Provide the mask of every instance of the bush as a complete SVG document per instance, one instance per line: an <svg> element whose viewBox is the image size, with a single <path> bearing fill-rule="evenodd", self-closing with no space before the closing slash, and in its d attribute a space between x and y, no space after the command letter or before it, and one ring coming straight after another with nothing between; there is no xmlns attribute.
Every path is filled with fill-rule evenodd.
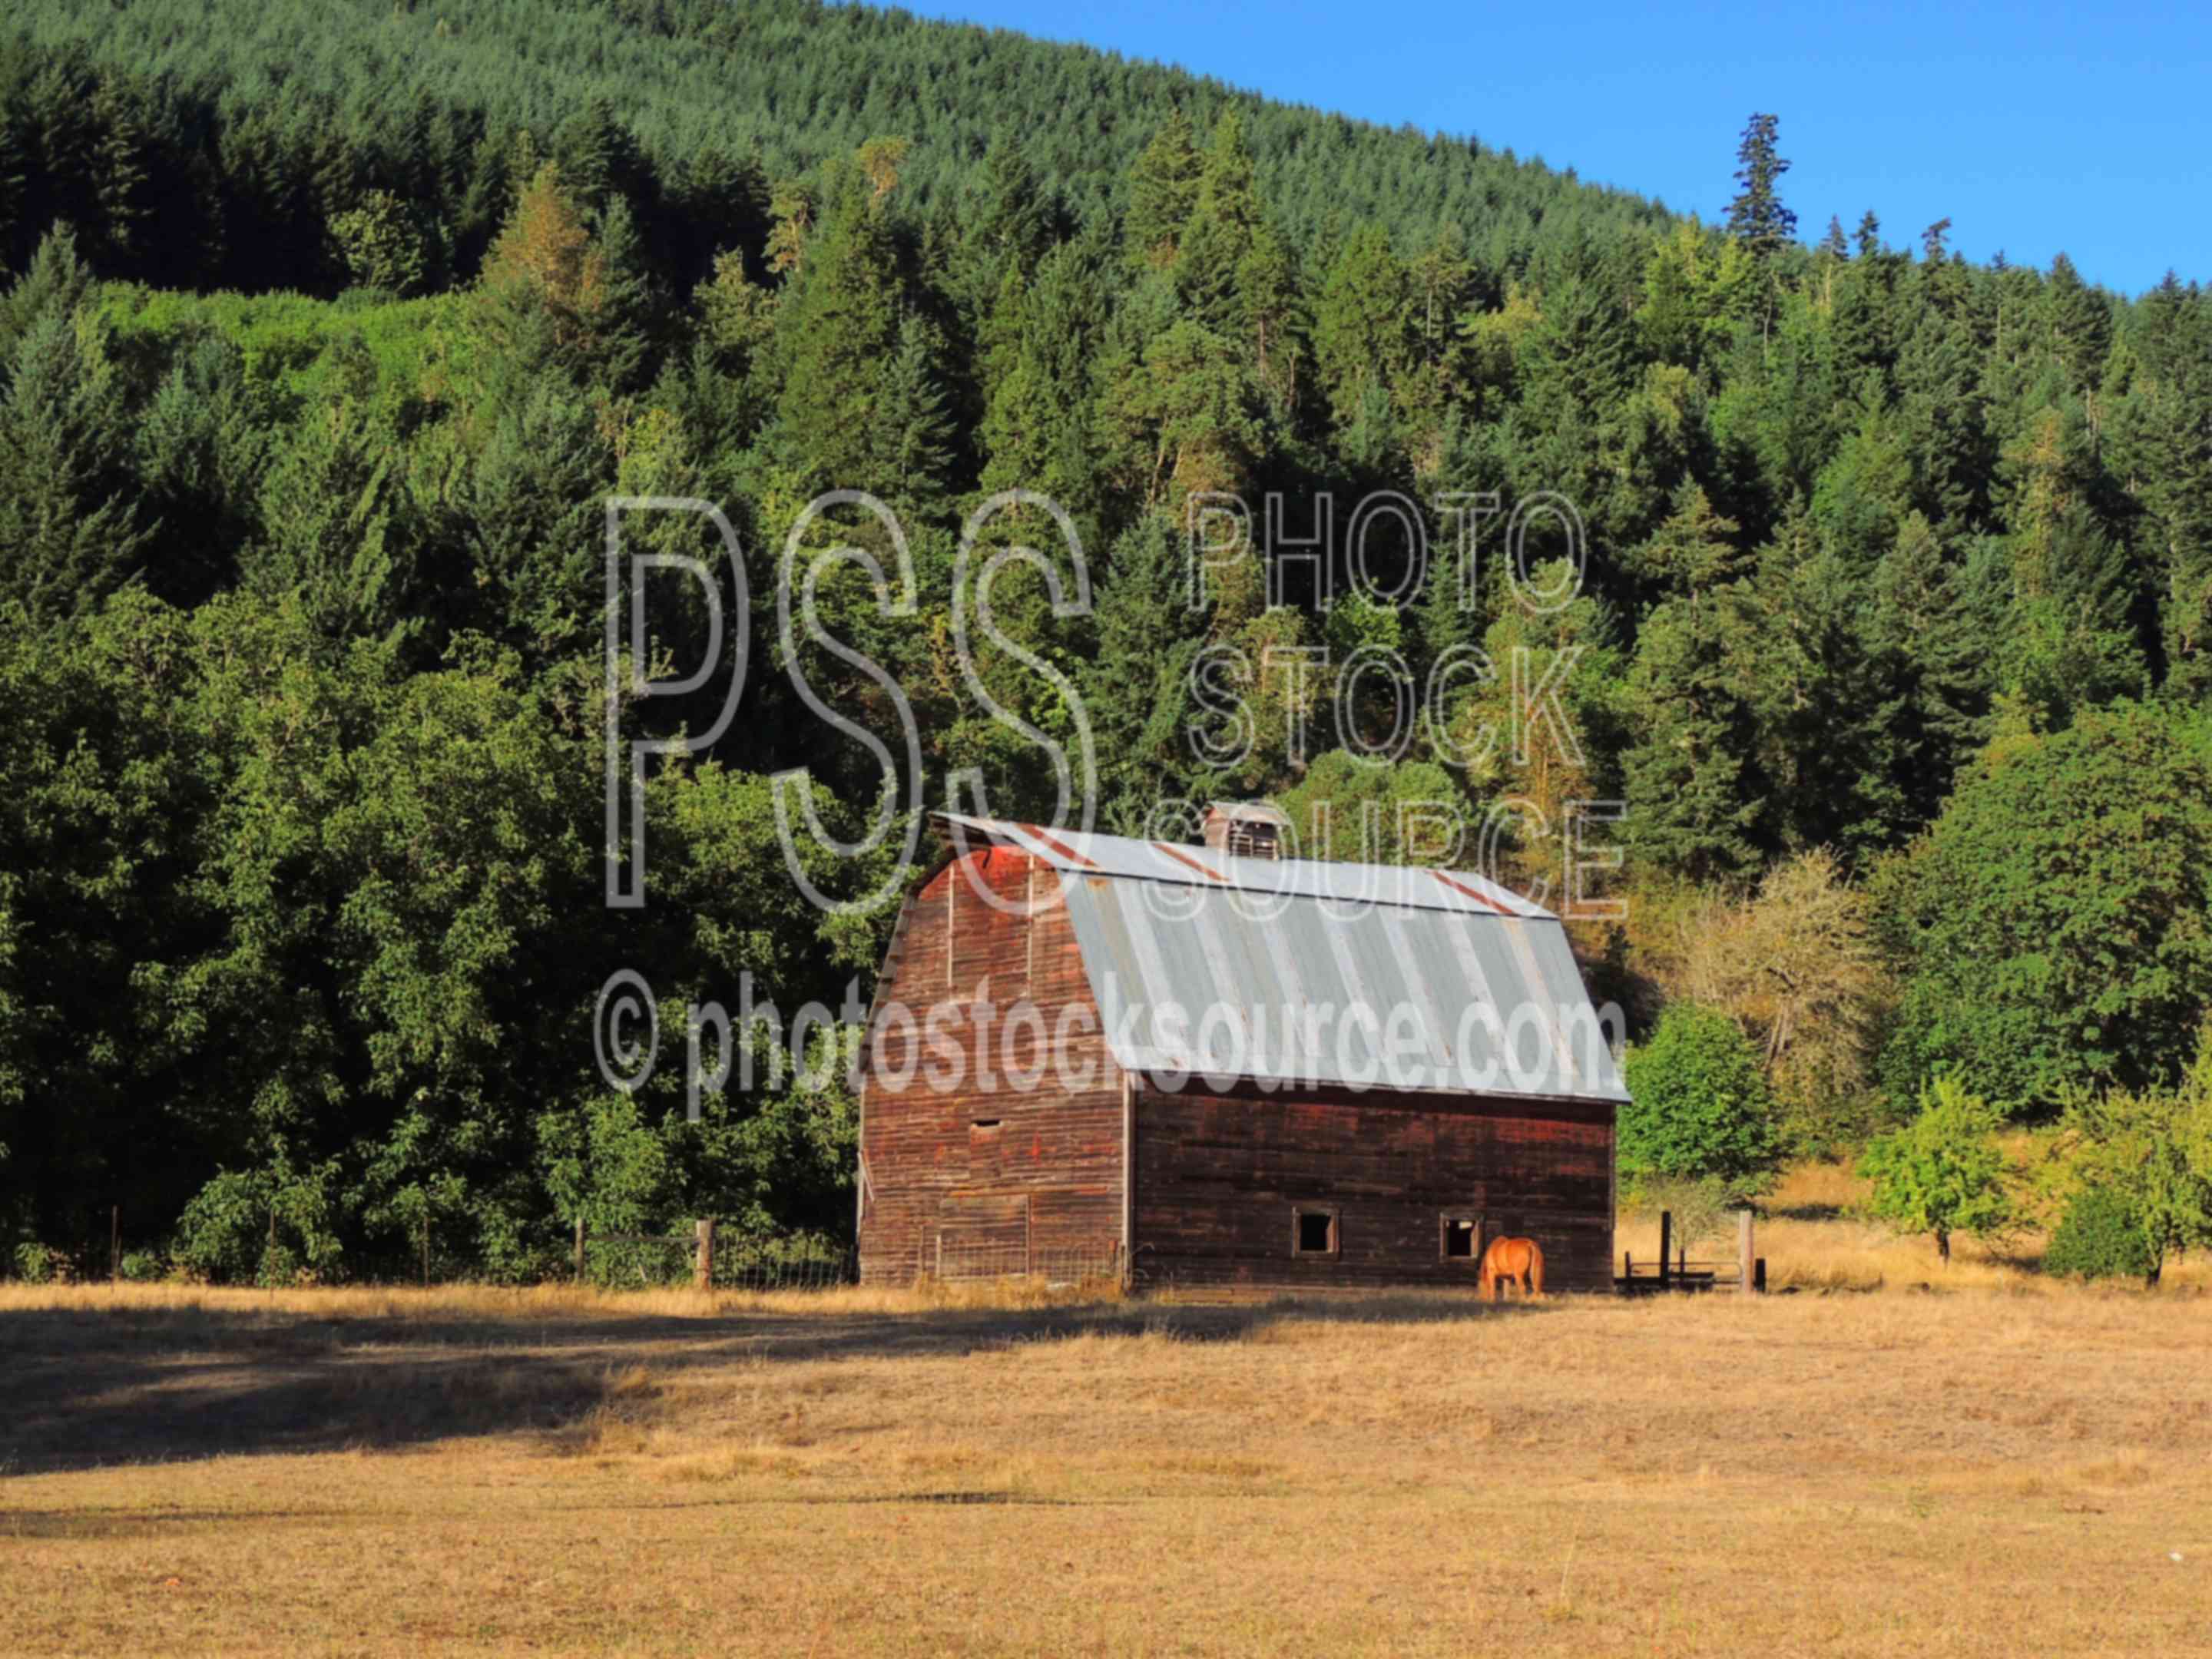
<svg viewBox="0 0 2212 1659"><path fill-rule="evenodd" d="M326 1275L339 1258L339 1244L327 1225L331 1203L323 1184L330 1178L326 1169L307 1178L280 1181L266 1171L225 1171L210 1181L185 1206L172 1244L176 1264L191 1276L211 1282L276 1286L295 1284L302 1267Z"/></svg>
<svg viewBox="0 0 2212 1659"><path fill-rule="evenodd" d="M1779 1158L1773 1103L1755 1051L1733 1018L1715 1010L1682 1000L1668 1006L1650 1039L1628 1055L1624 1070L1632 1103L1622 1107L1618 1116L1618 1154L1621 1175L1633 1187L1661 1176L1717 1181L1735 1197L1757 1189Z"/></svg>
<svg viewBox="0 0 2212 1659"><path fill-rule="evenodd" d="M1653 1176L1640 1179L1625 1197L1625 1206L1638 1218L1655 1221L1662 1211L1671 1217L1672 1243L1684 1248L1724 1237L1735 1206L1725 1183L1711 1178Z"/></svg>
<svg viewBox="0 0 2212 1659"><path fill-rule="evenodd" d="M25 1281L33 1284L46 1284L55 1277L56 1255L48 1247L36 1242L26 1242L18 1245L15 1254L15 1261L18 1275Z"/></svg>
<svg viewBox="0 0 2212 1659"><path fill-rule="evenodd" d="M2042 1262L2045 1273L2087 1278L2148 1278L2154 1263L2139 1216L2124 1194L2098 1184L2075 1187Z"/></svg>
<svg viewBox="0 0 2212 1659"><path fill-rule="evenodd" d="M2126 1215L2143 1249L2140 1270L2147 1285L2158 1284L2168 1253L2212 1243L2212 1029L2209 1030L2179 1089L2081 1093L2069 1102L2064 1124L2077 1145L2073 1174L2081 1189L2100 1188Z"/></svg>
<svg viewBox="0 0 2212 1659"><path fill-rule="evenodd" d="M1920 1111L1910 1124L1871 1143L1860 1163L1859 1173L1875 1183L1868 1211L1904 1233L1934 1235L1942 1262L1948 1266L1952 1233L1963 1231L1989 1240L2005 1237L2018 1225L2018 1212L2008 1188L2006 1161L1996 1139L2003 1115L1987 1100L1969 1093L1956 1079L1946 1076L1920 1095Z"/></svg>
<svg viewBox="0 0 2212 1659"><path fill-rule="evenodd" d="M226 1171L208 1182L188 1203L180 1218L175 1243L179 1261L195 1274L215 1282L252 1282L266 1242L266 1182L250 1174Z"/></svg>

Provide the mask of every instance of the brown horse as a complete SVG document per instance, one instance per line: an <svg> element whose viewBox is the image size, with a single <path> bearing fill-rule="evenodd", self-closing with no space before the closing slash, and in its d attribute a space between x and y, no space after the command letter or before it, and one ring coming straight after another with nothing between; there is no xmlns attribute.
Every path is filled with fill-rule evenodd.
<svg viewBox="0 0 2212 1659"><path fill-rule="evenodd" d="M1526 1297L1541 1296L1543 1283L1543 1260L1540 1249L1533 1239L1500 1237L1488 1246L1480 1264L1478 1290L1495 1301L1502 1295L1506 1282L1517 1281Z"/></svg>

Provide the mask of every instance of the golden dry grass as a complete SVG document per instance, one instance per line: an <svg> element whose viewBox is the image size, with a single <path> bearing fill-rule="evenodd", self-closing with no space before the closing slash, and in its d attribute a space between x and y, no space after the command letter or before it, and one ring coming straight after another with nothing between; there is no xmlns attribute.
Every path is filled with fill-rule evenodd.
<svg viewBox="0 0 2212 1659"><path fill-rule="evenodd" d="M2212 1449L2211 1305L2196 1290L2021 1292L2018 1269L1963 1261L1939 1286L1926 1246L1867 1241L1889 1293L1479 1306L1443 1296L1199 1307L1146 1302L999 1308L885 1291L775 1297L437 1291L261 1292L93 1287L0 1292L0 1373L11 1379L0 1437L16 1462L0 1489L0 1652L532 1652L2004 1654L2212 1652L2212 1518L2201 1478ZM1853 1224L1805 1219L1767 1227L1761 1248L1795 1273L1856 1249ZM1884 1252L1920 1250L1909 1281Z"/></svg>
<svg viewBox="0 0 2212 1659"><path fill-rule="evenodd" d="M2039 1269L2046 1235L2032 1226L1996 1247L1966 1236L1954 1237L1950 1266L1942 1264L1931 1237L1900 1237L1881 1224L1854 1218L1869 1185L1840 1163L1818 1162L1792 1166L1765 1199L1755 1231L1754 1254L1767 1259L1770 1290L1811 1292L1999 1291L2015 1295L2074 1296L2085 1293L2078 1287L2045 1277ZM2212 1290L2212 1260L2201 1252L2168 1261L2162 1275L2167 1289L2179 1292ZM1615 1261L1625 1249L1644 1261L1656 1261L1659 1229L1655 1217L1625 1218L1615 1240ZM1722 1236L1691 1243L1692 1261L1735 1260L1735 1224L1731 1217ZM2021 1135L2009 1150L2016 1164L2025 1165L2041 1153Z"/></svg>

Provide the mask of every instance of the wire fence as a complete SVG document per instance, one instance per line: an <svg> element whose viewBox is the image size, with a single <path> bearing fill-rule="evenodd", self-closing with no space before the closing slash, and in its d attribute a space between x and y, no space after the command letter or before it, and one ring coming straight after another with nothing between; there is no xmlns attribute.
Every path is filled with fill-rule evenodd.
<svg viewBox="0 0 2212 1659"><path fill-rule="evenodd" d="M1051 1288L1119 1281L1121 1261L1117 1248L1039 1249L1023 1243L970 1243L940 1235L921 1264L921 1274L947 1283L1022 1279L1038 1280Z"/></svg>
<svg viewBox="0 0 2212 1659"><path fill-rule="evenodd" d="M0 1279L49 1284L173 1281L294 1287L331 1283L450 1285L480 1283L584 1283L617 1290L698 1285L700 1228L689 1219L640 1233L576 1230L572 1243L540 1244L526 1256L495 1261L445 1238L422 1235L382 1249L349 1252L337 1269L311 1270L287 1247L241 1250L232 1261L199 1261L167 1249L133 1249L117 1209L106 1237L55 1245L0 1239ZM818 1291L857 1282L857 1259L850 1242L826 1233L749 1234L717 1228L709 1255L710 1285L717 1290Z"/></svg>
<svg viewBox="0 0 2212 1659"><path fill-rule="evenodd" d="M717 1233L710 1253L708 1284L712 1288L758 1291L824 1290L855 1282L858 1262L851 1249L839 1241L814 1236L750 1237ZM582 1249L583 1277L592 1283L615 1288L697 1284L698 1238L695 1229L678 1234L586 1234Z"/></svg>
<svg viewBox="0 0 2212 1659"><path fill-rule="evenodd" d="M51 1282L167 1279L291 1285L343 1282L436 1284L572 1282L620 1290L699 1285L702 1225L689 1220L639 1232L603 1232L580 1227L570 1244L534 1251L527 1261L490 1262L436 1238L348 1260L339 1272L307 1272L289 1253L271 1251L261 1261L203 1267L160 1251L132 1251L118 1218L107 1239L86 1241L76 1249L22 1247L0 1263L0 1277ZM1041 1247L1022 1239L949 1230L924 1233L919 1249L891 1271L891 1279L964 1285L1006 1280L1054 1289L1119 1284L1124 1264L1118 1246ZM858 1282L860 1262L850 1241L827 1234L750 1235L715 1227L708 1252L706 1285L715 1290L754 1291L825 1291Z"/></svg>
<svg viewBox="0 0 2212 1659"><path fill-rule="evenodd" d="M1122 1267L1118 1248L1039 1248L1022 1243L975 1241L942 1234L929 1243L915 1267L915 1278L952 1285L1024 1280L1054 1288L1118 1283ZM714 1288L757 1291L819 1290L856 1282L859 1264L854 1252L837 1241L812 1238L752 1238L718 1234L712 1248L709 1282ZM696 1234L681 1234L588 1235L584 1248L584 1276L592 1283L616 1287L696 1283Z"/></svg>

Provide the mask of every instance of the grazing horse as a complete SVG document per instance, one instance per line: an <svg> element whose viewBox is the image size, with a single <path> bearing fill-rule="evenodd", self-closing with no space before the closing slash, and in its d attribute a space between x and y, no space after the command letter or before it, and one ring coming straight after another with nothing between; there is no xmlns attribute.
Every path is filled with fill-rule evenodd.
<svg viewBox="0 0 2212 1659"><path fill-rule="evenodd" d="M1480 1264L1478 1290L1495 1301L1501 1296L1507 1281L1518 1281L1525 1297L1535 1297L1542 1295L1543 1260L1540 1249L1533 1239L1499 1237L1488 1246Z"/></svg>

